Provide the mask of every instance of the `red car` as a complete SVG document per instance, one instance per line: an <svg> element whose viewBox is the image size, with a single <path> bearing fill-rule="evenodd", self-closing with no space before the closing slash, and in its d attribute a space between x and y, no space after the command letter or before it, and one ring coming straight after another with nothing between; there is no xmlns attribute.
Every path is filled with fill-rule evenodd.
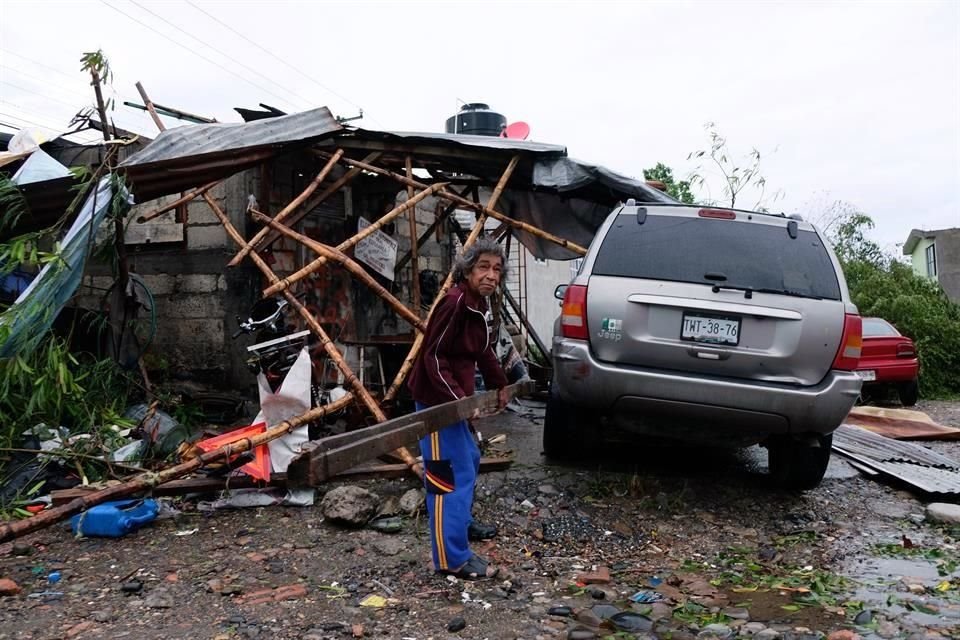
<svg viewBox="0 0 960 640"><path fill-rule="evenodd" d="M893 386L896 388L901 402L904 406L914 406L918 399L918 382L919 364L914 343L911 339L900 334L894 326L881 318L865 317L862 319L863 339L861 356L856 372L862 378L865 391Z"/></svg>

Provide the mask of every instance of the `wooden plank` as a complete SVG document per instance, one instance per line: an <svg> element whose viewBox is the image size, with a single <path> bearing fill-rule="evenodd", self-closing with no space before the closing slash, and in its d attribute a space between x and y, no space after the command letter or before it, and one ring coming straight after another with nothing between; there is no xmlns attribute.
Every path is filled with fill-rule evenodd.
<svg viewBox="0 0 960 640"><path fill-rule="evenodd" d="M233 476L229 478L217 477L202 477L174 480L155 487L149 494L155 497L215 493L229 489L233 490L270 487L287 488L287 478L285 473L273 473L268 484L245 475ZM353 481L363 479L390 478L402 478L408 476L409 468L403 463L395 464L365 464L354 467L332 477L327 481ZM51 496L54 508L74 499L95 492L94 488L88 486L52 491ZM504 470L514 462L514 456L507 457L482 457L480 461L480 473Z"/></svg>
<svg viewBox="0 0 960 640"><path fill-rule="evenodd" d="M472 417L477 410L481 412L496 410L498 406L498 391L490 391L388 420L367 428L306 443L301 454L290 463L287 472L288 482L293 486L315 486L356 464L356 461L344 467L336 460L339 455L345 460L354 461L352 447L365 452L367 460L391 449L373 453L372 449L392 445L394 449L407 442L459 421ZM534 382L522 382L506 387L511 396L534 392Z"/></svg>

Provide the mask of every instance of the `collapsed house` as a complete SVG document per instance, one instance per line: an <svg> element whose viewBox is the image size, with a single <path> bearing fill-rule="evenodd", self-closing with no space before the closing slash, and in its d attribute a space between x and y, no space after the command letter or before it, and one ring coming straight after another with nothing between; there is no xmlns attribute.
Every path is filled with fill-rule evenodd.
<svg viewBox="0 0 960 640"><path fill-rule="evenodd" d="M368 410L395 397L419 345L417 340L433 302L450 286L449 270L457 250L486 230L504 243L515 271L502 306L532 358L545 362L549 338L528 319L529 290L548 295L568 277L536 282L530 268L518 269L521 254L537 260L564 261L580 256L613 206L632 197L639 202L671 202L668 196L645 183L570 158L563 146L500 137L437 133L392 133L343 126L325 107L291 115L255 112L251 121L238 124L194 124L163 131L143 149L120 159L116 167L137 204L126 231L129 269L151 293L153 334L148 367L168 364L191 371L212 371L231 388L248 389L252 384L244 348L253 338L231 339L238 322L261 296L286 296L301 329L313 331L331 364L330 373L359 397ZM94 305L115 279L105 266L90 264L74 303Z"/></svg>

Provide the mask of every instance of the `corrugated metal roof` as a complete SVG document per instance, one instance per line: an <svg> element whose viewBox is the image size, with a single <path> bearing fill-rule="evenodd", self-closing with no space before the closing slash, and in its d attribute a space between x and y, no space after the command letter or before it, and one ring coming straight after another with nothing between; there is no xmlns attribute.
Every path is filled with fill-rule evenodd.
<svg viewBox="0 0 960 640"><path fill-rule="evenodd" d="M427 132L410 132L378 131L358 128L342 135L376 140L400 142L420 145L432 143L442 145L457 147L465 146L486 149L528 153L540 155L566 156L567 151L565 146L534 141L488 136Z"/></svg>
<svg viewBox="0 0 960 640"><path fill-rule="evenodd" d="M126 159L120 166L128 168L200 156L226 153L235 154L269 146L310 141L343 128L325 106L309 111L246 123L220 123L185 125L163 131L153 142L140 152Z"/></svg>
<svg viewBox="0 0 960 640"><path fill-rule="evenodd" d="M325 106L311 111L246 123L218 123L181 126L162 132L153 142L140 152L126 159L119 167L131 185L139 202L184 190L234 174L290 149L316 141L343 128Z"/></svg>
<svg viewBox="0 0 960 640"><path fill-rule="evenodd" d="M927 493L948 494L960 494L960 463L920 445L899 441L879 435L858 427L843 425L834 433L833 446L835 451L873 469L909 484Z"/></svg>
<svg viewBox="0 0 960 640"><path fill-rule="evenodd" d="M882 461L897 461L912 462L948 468L960 468L960 463L920 445L900 441L876 434L863 428L843 425L834 433L834 444L843 446L847 451Z"/></svg>

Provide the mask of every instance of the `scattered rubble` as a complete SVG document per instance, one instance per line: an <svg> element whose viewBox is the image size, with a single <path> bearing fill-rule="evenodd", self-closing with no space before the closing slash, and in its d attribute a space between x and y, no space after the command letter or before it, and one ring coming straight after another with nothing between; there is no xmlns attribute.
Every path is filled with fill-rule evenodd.
<svg viewBox="0 0 960 640"><path fill-rule="evenodd" d="M380 499L378 495L360 487L351 485L335 487L326 493L320 504L324 517L332 521L352 526L363 526L376 514Z"/></svg>

